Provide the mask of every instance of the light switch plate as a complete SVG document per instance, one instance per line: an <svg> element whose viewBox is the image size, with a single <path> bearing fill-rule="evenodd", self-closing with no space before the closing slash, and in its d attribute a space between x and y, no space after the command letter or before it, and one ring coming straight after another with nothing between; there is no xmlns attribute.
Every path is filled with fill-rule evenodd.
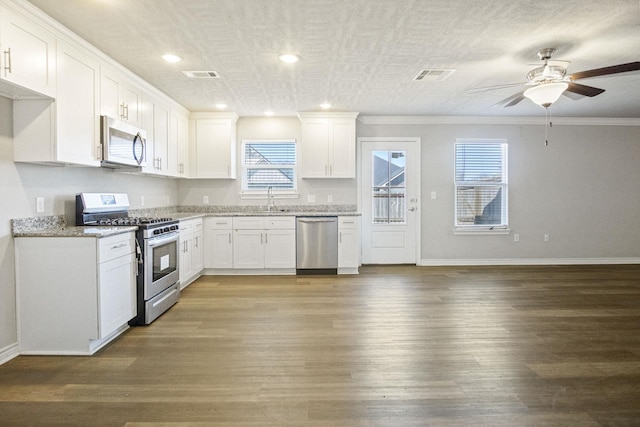
<svg viewBox="0 0 640 427"><path fill-rule="evenodd" d="M316 201L316 196L314 195L308 195L308 203L315 203Z"/></svg>
<svg viewBox="0 0 640 427"><path fill-rule="evenodd" d="M44 197L37 197L36 200L36 212L39 213L43 213L45 209L44 206Z"/></svg>

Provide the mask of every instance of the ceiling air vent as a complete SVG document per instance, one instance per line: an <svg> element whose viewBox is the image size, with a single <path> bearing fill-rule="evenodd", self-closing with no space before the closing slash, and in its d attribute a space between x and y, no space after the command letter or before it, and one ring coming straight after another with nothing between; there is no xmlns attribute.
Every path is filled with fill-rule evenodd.
<svg viewBox="0 0 640 427"><path fill-rule="evenodd" d="M189 78L204 79L215 79L220 78L220 76L217 72L213 71L182 71L182 72L185 76Z"/></svg>
<svg viewBox="0 0 640 427"><path fill-rule="evenodd" d="M456 71L452 69L423 69L412 79L415 81L443 81L448 77Z"/></svg>

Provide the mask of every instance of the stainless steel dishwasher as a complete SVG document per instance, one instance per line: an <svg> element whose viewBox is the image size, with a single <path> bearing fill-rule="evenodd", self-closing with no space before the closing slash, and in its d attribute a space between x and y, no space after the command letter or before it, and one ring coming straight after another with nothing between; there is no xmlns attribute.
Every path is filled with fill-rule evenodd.
<svg viewBox="0 0 640 427"><path fill-rule="evenodd" d="M297 217L296 228L296 238L297 242L296 249L297 256L296 269L296 274L337 274L338 262L338 220L336 216L330 217Z"/></svg>

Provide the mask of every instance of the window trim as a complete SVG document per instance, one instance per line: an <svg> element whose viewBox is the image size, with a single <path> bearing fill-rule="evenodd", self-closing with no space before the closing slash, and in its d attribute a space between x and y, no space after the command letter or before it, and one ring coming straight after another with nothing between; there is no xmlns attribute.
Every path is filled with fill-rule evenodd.
<svg viewBox="0 0 640 427"><path fill-rule="evenodd" d="M286 165L287 168L293 169L293 189L282 189L274 188L272 193L274 198L282 199L287 198L299 198L298 187L299 145L296 138L281 138L279 139L243 139L241 142L241 151L240 162L241 176L240 199L263 199L267 196L268 190L252 190L247 188L247 170L253 168L245 163L245 148L246 144L263 144L286 143L293 143L295 147L295 165ZM266 167L267 169L272 168L277 170L278 166ZM262 168L265 168L263 164Z"/></svg>
<svg viewBox="0 0 640 427"><path fill-rule="evenodd" d="M454 142L453 153L454 203L453 220L454 228L453 235L483 235L510 234L511 230L509 227L509 207L508 202L509 198L508 169L508 140L501 138L492 139L490 138L456 138ZM494 225L488 224L477 224L463 225L457 224L458 212L458 199L457 194L459 186L474 186L471 183L459 184L456 179L456 146L459 144L502 144L503 157L502 172L503 178L501 182L497 183L485 184L489 186L498 186L503 189L504 211L505 224L498 224Z"/></svg>

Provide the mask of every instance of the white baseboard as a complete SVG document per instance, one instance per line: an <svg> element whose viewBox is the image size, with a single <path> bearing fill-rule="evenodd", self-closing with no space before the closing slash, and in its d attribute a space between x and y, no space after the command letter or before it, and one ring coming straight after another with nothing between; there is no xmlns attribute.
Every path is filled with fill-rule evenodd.
<svg viewBox="0 0 640 427"><path fill-rule="evenodd" d="M505 266L528 265L587 265L640 264L640 258L636 257L627 257L623 258L522 258L500 259L421 259L418 266Z"/></svg>
<svg viewBox="0 0 640 427"><path fill-rule="evenodd" d="M18 343L15 343L0 349L0 365L4 364L5 363L18 356L19 354Z"/></svg>

